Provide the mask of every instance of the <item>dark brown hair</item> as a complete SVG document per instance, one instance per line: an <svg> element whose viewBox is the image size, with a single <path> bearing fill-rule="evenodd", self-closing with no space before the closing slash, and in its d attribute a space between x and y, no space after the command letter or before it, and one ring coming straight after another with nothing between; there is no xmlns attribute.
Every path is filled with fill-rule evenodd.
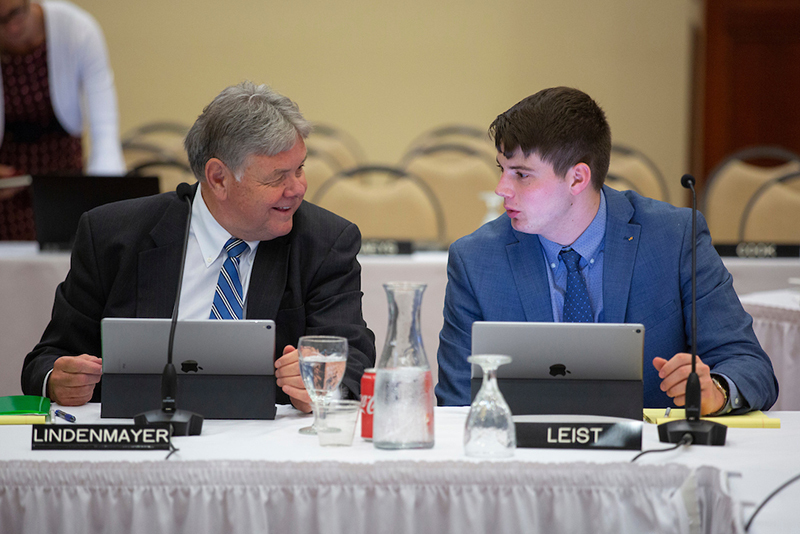
<svg viewBox="0 0 800 534"><path fill-rule="evenodd" d="M574 88L556 87L543 90L524 99L496 118L489 128L490 135L494 138L496 147L507 157L511 157L518 147L528 156L533 153L552 166L558 176L564 177L570 168L581 162L587 164L591 170L591 183L598 192L602 187L608 170L611 146L610 129L604 113L597 103L586 94Z"/></svg>

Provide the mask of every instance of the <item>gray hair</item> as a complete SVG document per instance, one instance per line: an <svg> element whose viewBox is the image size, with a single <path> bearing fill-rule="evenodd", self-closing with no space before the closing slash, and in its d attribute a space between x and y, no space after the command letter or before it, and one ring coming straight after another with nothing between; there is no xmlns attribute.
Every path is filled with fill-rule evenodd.
<svg viewBox="0 0 800 534"><path fill-rule="evenodd" d="M251 155L273 156L294 147L298 134L306 139L313 127L301 114L297 105L288 98L275 92L266 85L256 85L248 80L223 90L208 106L206 106L189 131L184 142L191 168L198 180L205 181L205 165L210 158L218 158L233 172L237 180L241 180L241 171L247 157Z"/></svg>

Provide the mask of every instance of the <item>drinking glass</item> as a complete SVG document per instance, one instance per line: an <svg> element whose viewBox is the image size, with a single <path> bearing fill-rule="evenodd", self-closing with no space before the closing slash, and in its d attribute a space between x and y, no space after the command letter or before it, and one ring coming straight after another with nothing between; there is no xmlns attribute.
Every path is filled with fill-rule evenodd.
<svg viewBox="0 0 800 534"><path fill-rule="evenodd" d="M472 457L487 458L500 458L513 456L516 445L515 427L510 409L498 387L496 375L497 368L512 361L511 357L506 355L474 355L467 358L469 362L480 366L483 372L483 380L482 385L471 406L466 421L464 437L465 454Z"/></svg>
<svg viewBox="0 0 800 534"><path fill-rule="evenodd" d="M321 336L306 336L300 337L298 344L299 365L301 374L304 384L313 404L314 422L312 426L301 428L299 433L315 435L321 423L318 416L320 403L327 403L336 396L340 384L345 373L348 350L348 343L346 338L337 336Z"/></svg>

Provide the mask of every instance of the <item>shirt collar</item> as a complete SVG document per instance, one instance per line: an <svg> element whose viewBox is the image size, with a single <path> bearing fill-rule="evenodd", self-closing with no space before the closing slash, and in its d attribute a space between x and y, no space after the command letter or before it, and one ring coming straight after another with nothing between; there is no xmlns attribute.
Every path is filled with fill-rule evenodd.
<svg viewBox="0 0 800 534"><path fill-rule="evenodd" d="M196 238L205 263L207 268L222 254L225 243L231 238L231 234L221 226L209 211L202 194L202 188L198 187L192 207L192 213L191 232ZM242 261L252 262L255 256L253 253L258 245L259 241L247 241L249 248L242 256Z"/></svg>
<svg viewBox="0 0 800 534"><path fill-rule="evenodd" d="M570 247L579 253L586 261L592 261L602 248L606 226L606 215L607 211L605 195L601 189L600 203L597 214L587 228L576 240ZM564 247L539 235L539 239L545 253L549 265L558 264L559 260L559 254Z"/></svg>

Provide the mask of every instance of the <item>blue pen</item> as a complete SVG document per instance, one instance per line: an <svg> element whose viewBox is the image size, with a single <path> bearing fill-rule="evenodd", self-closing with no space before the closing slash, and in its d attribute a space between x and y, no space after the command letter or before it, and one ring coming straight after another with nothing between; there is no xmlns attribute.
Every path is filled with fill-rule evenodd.
<svg viewBox="0 0 800 534"><path fill-rule="evenodd" d="M60 410L55 410L55 415L64 419L69 422L73 423L76 422L76 417L68 413L64 412Z"/></svg>

